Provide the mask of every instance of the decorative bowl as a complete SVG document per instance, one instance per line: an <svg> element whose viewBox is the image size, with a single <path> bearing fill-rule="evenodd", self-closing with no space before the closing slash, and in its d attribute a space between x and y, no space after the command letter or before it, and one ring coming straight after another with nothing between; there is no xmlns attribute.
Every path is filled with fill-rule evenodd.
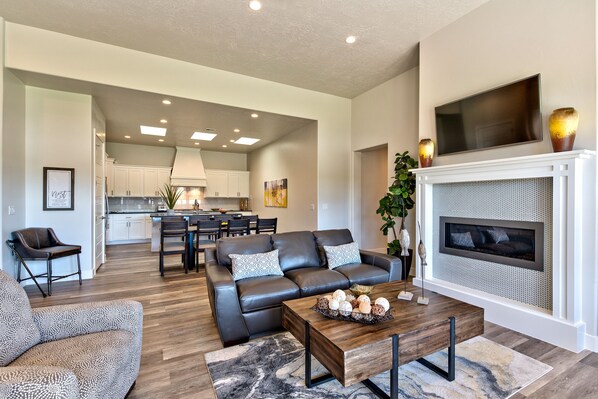
<svg viewBox="0 0 598 399"><path fill-rule="evenodd" d="M217 210L222 214L226 214L228 211L229 210L222 209Z"/></svg>
<svg viewBox="0 0 598 399"><path fill-rule="evenodd" d="M210 208L211 211L216 212L220 210L220 208Z"/></svg>
<svg viewBox="0 0 598 399"><path fill-rule="evenodd" d="M354 284L349 288L352 293L357 297L360 295L368 295L372 292L374 287L372 286L362 285L358 284Z"/></svg>
<svg viewBox="0 0 598 399"><path fill-rule="evenodd" d="M316 305L311 308L315 312L319 313L328 318L344 321L348 321L371 325L390 320L394 318L390 308L384 315L380 316L372 314L365 314L357 312L346 313L336 310L325 309L321 309Z"/></svg>

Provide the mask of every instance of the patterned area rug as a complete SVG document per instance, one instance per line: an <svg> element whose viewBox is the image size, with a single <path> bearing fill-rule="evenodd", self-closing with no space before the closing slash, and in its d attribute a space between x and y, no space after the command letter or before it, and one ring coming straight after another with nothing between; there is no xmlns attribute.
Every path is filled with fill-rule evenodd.
<svg viewBox="0 0 598 399"><path fill-rule="evenodd" d="M347 398L356 399L377 398L374 394L361 383L345 388L335 380L310 389L304 386L304 347L289 333L283 333L205 354L205 359L218 399L249 398ZM456 345L456 379L451 383L415 361L399 368L399 398L507 398L550 371L550 366L481 337L477 337ZM439 352L426 358L432 362L444 368L447 363L447 352ZM371 379L389 393L389 372L385 372ZM314 377L327 372L315 359L312 363Z"/></svg>

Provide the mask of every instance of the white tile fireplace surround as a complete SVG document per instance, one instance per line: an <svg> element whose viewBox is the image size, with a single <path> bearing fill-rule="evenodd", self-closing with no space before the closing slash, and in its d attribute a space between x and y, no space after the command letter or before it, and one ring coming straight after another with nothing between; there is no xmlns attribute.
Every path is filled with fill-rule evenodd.
<svg viewBox="0 0 598 399"><path fill-rule="evenodd" d="M483 307L487 320L576 352L586 349L598 351L597 317L598 307L597 301L598 275L596 270L595 203L595 154L592 150L573 151L417 169L416 217L422 228L421 233L428 252L424 283L426 288ZM440 231L440 217L450 217L537 222L544 223L543 270L527 269L480 259L467 258L439 251ZM420 286L422 279L420 261L416 256L417 273L413 283ZM419 242L419 231L415 243Z"/></svg>

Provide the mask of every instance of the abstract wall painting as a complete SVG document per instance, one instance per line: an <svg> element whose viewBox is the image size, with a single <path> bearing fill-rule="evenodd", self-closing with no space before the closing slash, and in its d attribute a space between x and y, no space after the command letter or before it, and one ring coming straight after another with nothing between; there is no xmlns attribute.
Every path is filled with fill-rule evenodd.
<svg viewBox="0 0 598 399"><path fill-rule="evenodd" d="M264 182L264 206L269 207L278 207L287 208L287 180L285 177L284 179L280 179L268 181Z"/></svg>

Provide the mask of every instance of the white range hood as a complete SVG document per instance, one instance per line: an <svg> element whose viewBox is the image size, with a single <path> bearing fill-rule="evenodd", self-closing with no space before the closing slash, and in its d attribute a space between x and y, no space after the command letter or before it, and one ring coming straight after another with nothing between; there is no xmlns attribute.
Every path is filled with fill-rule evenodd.
<svg viewBox="0 0 598 399"><path fill-rule="evenodd" d="M207 187L207 179L201 155L199 149L183 147L176 147L176 153L171 175L171 186L192 187Z"/></svg>

